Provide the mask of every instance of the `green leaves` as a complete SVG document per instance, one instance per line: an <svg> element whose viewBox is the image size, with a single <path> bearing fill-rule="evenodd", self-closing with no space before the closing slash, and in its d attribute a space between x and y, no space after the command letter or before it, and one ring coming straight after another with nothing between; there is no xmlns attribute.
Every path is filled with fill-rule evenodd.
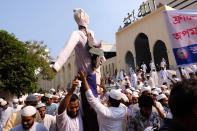
<svg viewBox="0 0 197 131"><path fill-rule="evenodd" d="M48 62L52 59L49 55L49 52L46 51L46 46L42 44L44 43L42 42L32 41L22 42L15 38L14 34L10 34L4 30L0 30L0 88L2 88L14 94L26 93L30 93L36 90L37 88L38 77L49 80L55 77L55 75L49 66ZM42 70L37 74L35 72L38 68Z"/></svg>

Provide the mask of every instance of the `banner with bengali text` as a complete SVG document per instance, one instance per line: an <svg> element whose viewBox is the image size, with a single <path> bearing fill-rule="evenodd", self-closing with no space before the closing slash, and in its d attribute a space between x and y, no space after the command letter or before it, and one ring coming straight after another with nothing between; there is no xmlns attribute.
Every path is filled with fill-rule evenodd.
<svg viewBox="0 0 197 131"><path fill-rule="evenodd" d="M164 11L163 13L165 21L167 28L168 33L172 48L175 58L177 65L178 66L182 66L192 64L196 64L197 62L197 10L171 10L169 11Z"/></svg>

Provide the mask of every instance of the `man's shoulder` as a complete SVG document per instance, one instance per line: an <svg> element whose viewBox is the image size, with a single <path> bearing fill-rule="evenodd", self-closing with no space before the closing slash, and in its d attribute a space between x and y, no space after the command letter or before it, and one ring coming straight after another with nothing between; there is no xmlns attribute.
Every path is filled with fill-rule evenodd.
<svg viewBox="0 0 197 131"><path fill-rule="evenodd" d="M38 130L42 129L46 129L47 130L45 126L43 124L36 122L34 122L34 125L37 131L38 128Z"/></svg>

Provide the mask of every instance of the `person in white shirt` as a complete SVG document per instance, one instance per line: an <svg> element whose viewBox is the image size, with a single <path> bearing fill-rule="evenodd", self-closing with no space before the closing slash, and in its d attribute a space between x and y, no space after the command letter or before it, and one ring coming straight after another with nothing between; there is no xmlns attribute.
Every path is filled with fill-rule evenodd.
<svg viewBox="0 0 197 131"><path fill-rule="evenodd" d="M166 70L165 70L163 66L160 71L160 76L161 78L163 83L166 82L168 82L168 74Z"/></svg>
<svg viewBox="0 0 197 131"><path fill-rule="evenodd" d="M153 78L149 76L151 75L147 75L147 81L149 86L154 87L155 87L155 84L153 79L151 79Z"/></svg>
<svg viewBox="0 0 197 131"><path fill-rule="evenodd" d="M158 77L157 73L155 69L153 69L151 73L151 76L156 86L158 85Z"/></svg>
<svg viewBox="0 0 197 131"><path fill-rule="evenodd" d="M149 64L151 71L154 69L155 69L155 65L153 61L151 60L150 64Z"/></svg>
<svg viewBox="0 0 197 131"><path fill-rule="evenodd" d="M164 67L162 68L166 69L166 62L164 58L162 58L162 60L160 64L160 68Z"/></svg>
<svg viewBox="0 0 197 131"><path fill-rule="evenodd" d="M56 121L59 131L83 131L83 126L82 115L79 108L79 99L77 95L73 93L78 85L79 83L77 81L73 81L73 84L70 90L64 99L62 100L58 109L58 114L56 116Z"/></svg>
<svg viewBox="0 0 197 131"><path fill-rule="evenodd" d="M143 61L143 65L142 63L141 67L144 72L145 73L146 73L147 67L145 63Z"/></svg>
<svg viewBox="0 0 197 131"><path fill-rule="evenodd" d="M47 131L46 127L43 125L39 123L35 122L34 123L36 116L36 108L32 106L27 106L23 108L22 111L21 115L22 121L22 123L17 125L18 126L13 127L10 131Z"/></svg>
<svg viewBox="0 0 197 131"><path fill-rule="evenodd" d="M46 105L43 103L41 103L36 106L36 107L39 112L42 119L42 124L46 127L48 131L56 131L56 120L55 116L54 116L47 114L46 113Z"/></svg>
<svg viewBox="0 0 197 131"><path fill-rule="evenodd" d="M130 74L130 76L131 86L135 87L137 84L137 76L135 72L134 71L133 69Z"/></svg>
<svg viewBox="0 0 197 131"><path fill-rule="evenodd" d="M0 130L4 127L7 121L14 111L12 107L8 107L8 105L7 101L3 100L1 103L2 111L0 113Z"/></svg>
<svg viewBox="0 0 197 131"><path fill-rule="evenodd" d="M104 106L98 99L94 97L88 85L85 74L81 71L80 72L80 76L84 84L83 88L84 88L86 96L87 99L89 103L96 112L99 125L99 131L122 131L123 129L124 122L126 118L126 109L122 106L120 104L121 97L121 93L117 90L112 90L111 92L110 90L108 103L109 103L108 107Z"/></svg>

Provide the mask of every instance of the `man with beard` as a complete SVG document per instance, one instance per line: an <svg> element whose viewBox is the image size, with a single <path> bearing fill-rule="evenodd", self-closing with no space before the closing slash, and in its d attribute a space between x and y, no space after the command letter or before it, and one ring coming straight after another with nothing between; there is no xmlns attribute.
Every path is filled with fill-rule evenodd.
<svg viewBox="0 0 197 131"><path fill-rule="evenodd" d="M36 106L36 107L39 112L42 119L42 124L46 127L48 131L55 131L56 129L56 121L55 116L54 116L47 114L46 113L46 105L43 103L41 103Z"/></svg>
<svg viewBox="0 0 197 131"><path fill-rule="evenodd" d="M83 131L83 127L81 111L80 113L79 108L79 99L77 95L73 93L78 85L79 83L77 81L73 81L73 84L70 90L64 99L62 100L58 109L58 114L56 118L56 122L59 129L59 131Z"/></svg>
<svg viewBox="0 0 197 131"><path fill-rule="evenodd" d="M159 116L157 112L153 112L152 109L152 105L153 107L154 103L153 99L149 96L141 95L143 96L139 97L139 104L140 110L139 110L132 114L133 115L129 117L127 124L127 131L145 131L143 130L150 126L156 127L154 126L159 126L160 122L160 120Z"/></svg>
<svg viewBox="0 0 197 131"><path fill-rule="evenodd" d="M32 106L27 106L23 108L21 113L22 123L12 128L11 131L27 131L25 130L32 131L47 131L46 127L43 127L45 126L39 123L35 122L34 121L36 117L36 108Z"/></svg>

